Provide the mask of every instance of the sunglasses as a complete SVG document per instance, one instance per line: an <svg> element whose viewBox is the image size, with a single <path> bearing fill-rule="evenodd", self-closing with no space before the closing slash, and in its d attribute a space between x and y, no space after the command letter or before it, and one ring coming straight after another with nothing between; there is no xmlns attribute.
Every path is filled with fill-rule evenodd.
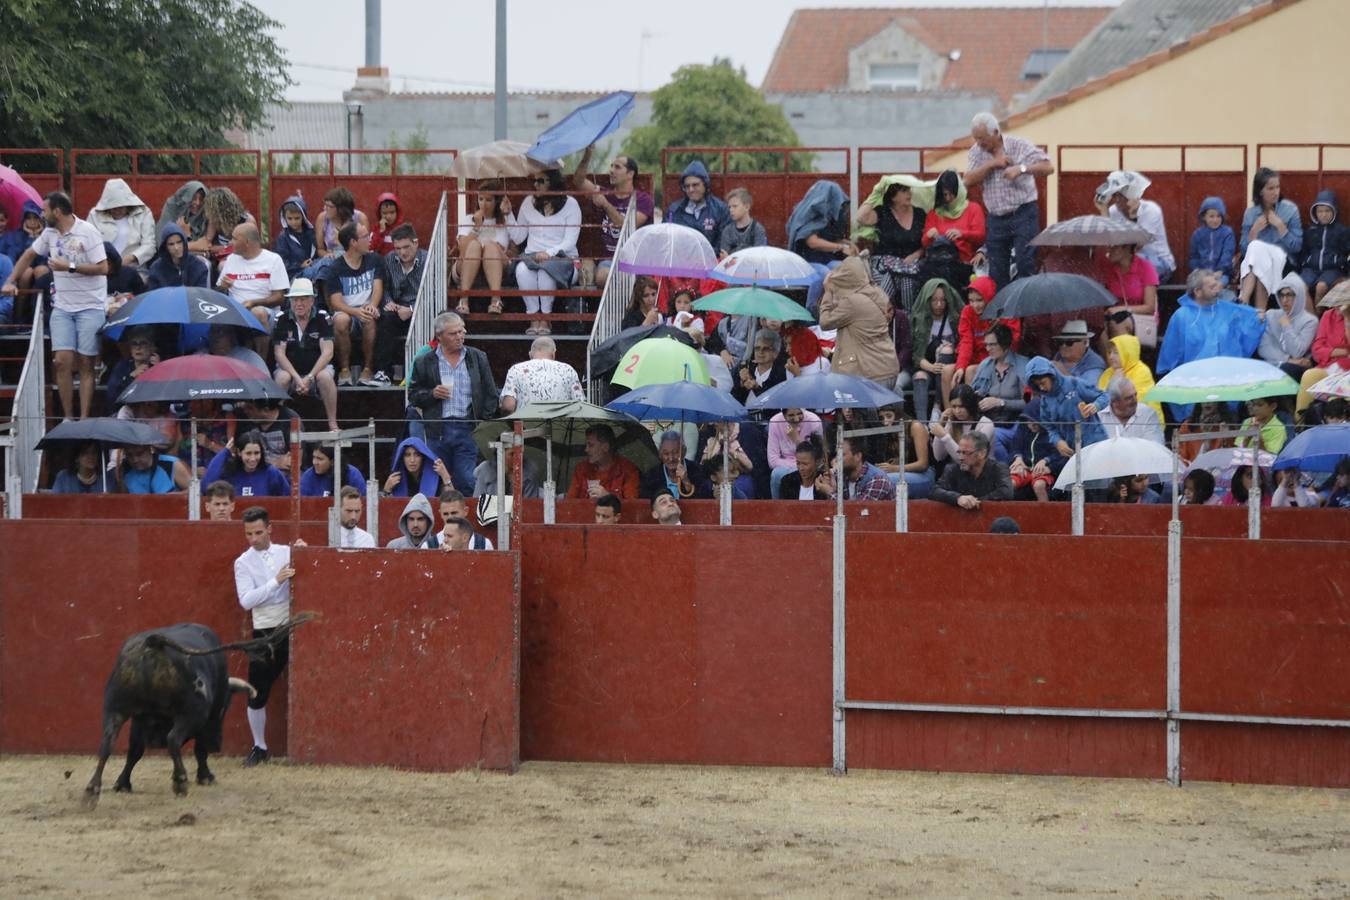
<svg viewBox="0 0 1350 900"><path fill-rule="evenodd" d="M532 179L532 183L536 185L547 185L549 180L545 177L537 177Z"/></svg>

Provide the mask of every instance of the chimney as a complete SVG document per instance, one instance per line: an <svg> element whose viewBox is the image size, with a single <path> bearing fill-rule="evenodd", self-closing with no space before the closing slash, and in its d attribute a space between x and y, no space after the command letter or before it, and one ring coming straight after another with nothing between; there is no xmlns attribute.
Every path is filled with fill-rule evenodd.
<svg viewBox="0 0 1350 900"><path fill-rule="evenodd" d="M390 90L389 70L380 64L381 34L381 0L365 0L365 58L364 65L358 69L356 82L351 91L345 93L345 99L350 99L354 96L358 99L368 98L377 94L387 94Z"/></svg>

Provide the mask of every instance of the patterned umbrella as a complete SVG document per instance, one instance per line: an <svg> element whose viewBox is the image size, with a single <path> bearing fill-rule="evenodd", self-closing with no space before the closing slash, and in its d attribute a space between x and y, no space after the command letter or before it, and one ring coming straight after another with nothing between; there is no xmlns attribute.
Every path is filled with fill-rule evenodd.
<svg viewBox="0 0 1350 900"><path fill-rule="evenodd" d="M1086 215L1076 217L1051 225L1031 241L1032 246L1053 247L1085 246L1090 247L1146 244L1152 240L1152 234L1138 225L1097 215Z"/></svg>
<svg viewBox="0 0 1350 900"><path fill-rule="evenodd" d="M1338 369L1312 385L1309 389L1309 393L1319 398L1331 397L1333 396L1350 398L1350 369Z"/></svg>
<svg viewBox="0 0 1350 900"><path fill-rule="evenodd" d="M561 162L555 161L544 163L532 160L526 154L530 146L521 142L501 140L460 151L448 170L449 175L472 180L525 177L546 169L561 167Z"/></svg>
<svg viewBox="0 0 1350 900"><path fill-rule="evenodd" d="M1263 361L1249 358L1218 356L1182 364L1166 374L1141 400L1147 403L1161 402L1187 404L1221 401L1242 401L1257 398L1297 394L1299 385L1279 368Z"/></svg>
<svg viewBox="0 0 1350 900"><path fill-rule="evenodd" d="M1317 307L1325 309L1340 306L1344 304L1350 303L1350 280L1343 280L1335 286L1318 302Z"/></svg>
<svg viewBox="0 0 1350 900"><path fill-rule="evenodd" d="M776 247L764 246L745 248L729 255L718 263L709 274L709 278L732 284L755 285L762 287L779 287L808 286L814 283L819 277L815 270L798 254Z"/></svg>
<svg viewBox="0 0 1350 900"><path fill-rule="evenodd" d="M663 223L645 227L635 232L619 250L617 264L620 271L636 274L696 278L705 278L718 262L712 246L700 231L682 225Z"/></svg>

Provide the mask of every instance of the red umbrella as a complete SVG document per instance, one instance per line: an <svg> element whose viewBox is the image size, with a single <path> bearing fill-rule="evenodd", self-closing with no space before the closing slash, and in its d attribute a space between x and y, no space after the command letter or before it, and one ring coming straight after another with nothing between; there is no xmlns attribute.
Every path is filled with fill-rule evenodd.
<svg viewBox="0 0 1350 900"><path fill-rule="evenodd" d="M5 165L0 165L0 208L4 209L8 217L8 227L12 230L20 228L22 221L22 207L26 200L33 200L39 207L43 206L43 197L12 168Z"/></svg>
<svg viewBox="0 0 1350 900"><path fill-rule="evenodd" d="M132 382L116 400L123 404L146 402L174 402L196 400L254 400L267 399L286 400L287 394L265 373L253 366L228 357L205 354L198 354L174 358L153 366Z"/></svg>

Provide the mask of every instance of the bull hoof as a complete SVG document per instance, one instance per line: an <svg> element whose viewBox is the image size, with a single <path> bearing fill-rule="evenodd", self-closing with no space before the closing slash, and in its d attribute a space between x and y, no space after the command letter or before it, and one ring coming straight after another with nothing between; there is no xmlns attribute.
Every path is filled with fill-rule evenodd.
<svg viewBox="0 0 1350 900"><path fill-rule="evenodd" d="M199 772L196 777L197 784L203 786L213 785L216 780L214 775L209 772Z"/></svg>
<svg viewBox="0 0 1350 900"><path fill-rule="evenodd" d="M91 785L85 789L83 800L83 804L86 810L92 810L96 808L101 794L101 788L95 787Z"/></svg>
<svg viewBox="0 0 1350 900"><path fill-rule="evenodd" d="M118 793L132 793L132 786L129 780L118 780L114 786L114 791Z"/></svg>
<svg viewBox="0 0 1350 900"><path fill-rule="evenodd" d="M182 797L186 796L188 793L188 786L186 778L182 779L183 780L174 779L173 784L173 791L175 795Z"/></svg>

